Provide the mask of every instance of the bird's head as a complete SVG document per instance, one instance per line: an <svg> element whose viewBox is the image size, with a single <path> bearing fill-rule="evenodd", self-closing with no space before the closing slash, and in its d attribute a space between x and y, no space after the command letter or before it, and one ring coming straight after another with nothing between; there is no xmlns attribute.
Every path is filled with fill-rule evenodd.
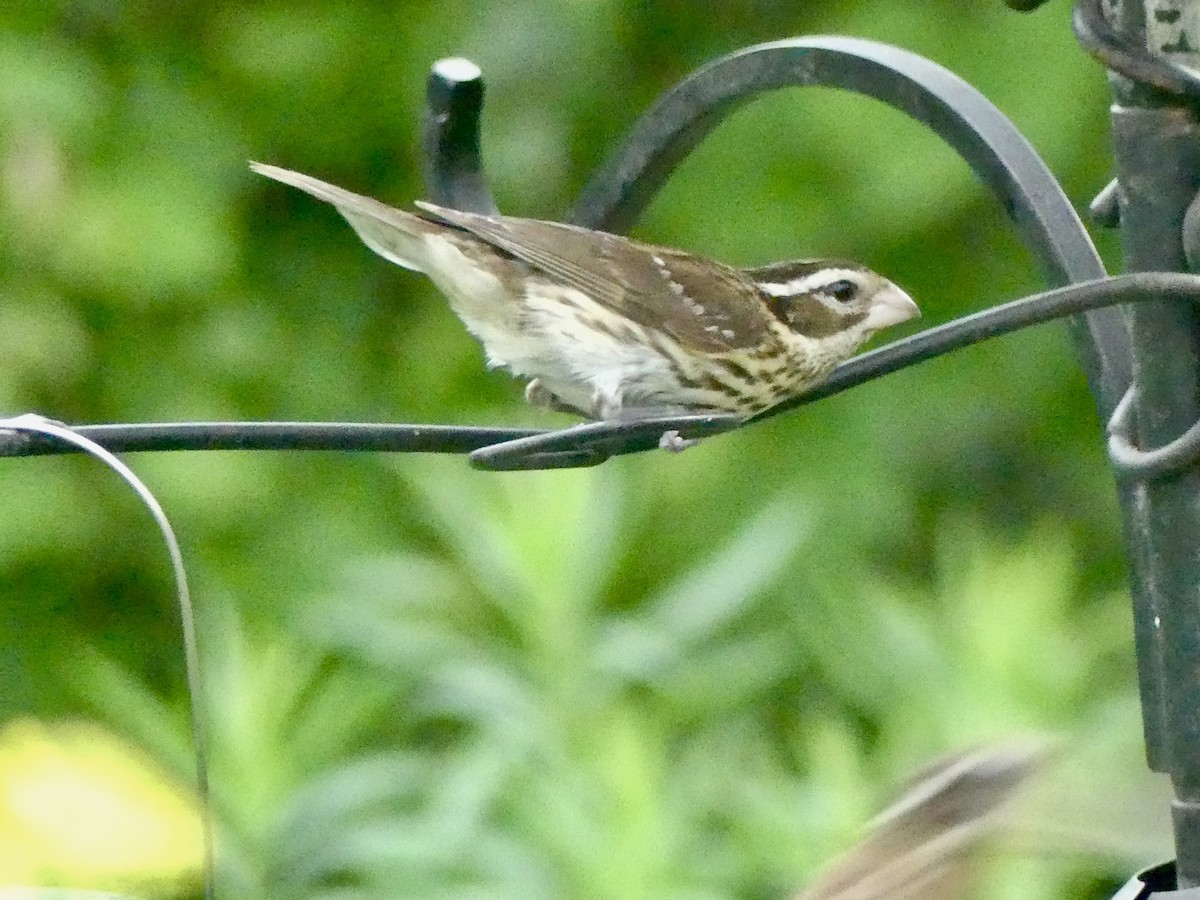
<svg viewBox="0 0 1200 900"><path fill-rule="evenodd" d="M812 339L820 339L838 335L853 336L859 344L878 331L919 316L919 308L907 293L879 274L856 263L837 260L801 260L774 264L747 272L763 293L768 307L774 316L791 331Z"/></svg>

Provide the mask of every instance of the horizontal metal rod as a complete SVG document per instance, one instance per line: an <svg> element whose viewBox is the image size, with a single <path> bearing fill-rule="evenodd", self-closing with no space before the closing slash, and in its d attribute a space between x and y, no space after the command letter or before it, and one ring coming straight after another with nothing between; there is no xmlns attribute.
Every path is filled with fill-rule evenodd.
<svg viewBox="0 0 1200 900"><path fill-rule="evenodd" d="M372 423L305 422L180 422L69 426L73 431L94 441L112 452L204 450L299 450L389 452L465 453L490 445L542 433L539 429ZM75 452L73 447L40 436L4 430L0 419L0 456L40 455Z"/></svg>

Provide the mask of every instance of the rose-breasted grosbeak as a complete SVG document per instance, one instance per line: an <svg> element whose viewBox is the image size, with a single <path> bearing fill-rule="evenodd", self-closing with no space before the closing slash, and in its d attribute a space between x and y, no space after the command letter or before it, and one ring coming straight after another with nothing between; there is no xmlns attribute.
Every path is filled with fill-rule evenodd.
<svg viewBox="0 0 1200 900"><path fill-rule="evenodd" d="M399 266L425 273L449 299L451 307L485 349L489 364L532 379L525 390L530 402L603 420L690 413L731 412L749 417L817 383L877 331L920 314L911 298L888 280L856 263L833 260L791 261L742 271L699 256L577 226L511 217L476 215L418 202L419 214L406 212L293 171L252 162L254 171L298 188L335 206L370 249Z"/></svg>

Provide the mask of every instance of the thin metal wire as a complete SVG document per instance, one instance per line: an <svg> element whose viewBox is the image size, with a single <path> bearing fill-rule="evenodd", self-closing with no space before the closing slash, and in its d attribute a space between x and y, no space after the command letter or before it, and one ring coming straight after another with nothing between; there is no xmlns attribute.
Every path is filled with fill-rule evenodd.
<svg viewBox="0 0 1200 900"><path fill-rule="evenodd" d="M727 432L744 424L746 418L730 414L715 414L704 416L685 416L644 419L628 422L594 422L496 444L470 453L469 462L476 468L491 470L519 470L541 468L563 468L598 464L613 456L647 451L663 447L663 437L672 432L686 440L694 440Z"/></svg>
<svg viewBox="0 0 1200 900"><path fill-rule="evenodd" d="M180 615L188 691L190 695L189 714L195 754L196 779L200 808L204 861L204 895L207 900L213 900L215 893L215 850L203 714L205 706L194 611L181 550L173 529L163 509L149 489L128 466L99 444L58 423L37 415L28 414L0 420L0 435L13 432L29 435L37 435L56 442L64 443L99 460L115 472L136 494L152 516L165 543L172 566Z"/></svg>
<svg viewBox="0 0 1200 900"><path fill-rule="evenodd" d="M134 452L196 450L291 450L381 452L466 453L486 446L543 433L544 429L374 423L287 422L181 422L90 425L73 426L73 431L104 446L113 452ZM34 435L0 433L0 457L54 454L75 451L56 441Z"/></svg>

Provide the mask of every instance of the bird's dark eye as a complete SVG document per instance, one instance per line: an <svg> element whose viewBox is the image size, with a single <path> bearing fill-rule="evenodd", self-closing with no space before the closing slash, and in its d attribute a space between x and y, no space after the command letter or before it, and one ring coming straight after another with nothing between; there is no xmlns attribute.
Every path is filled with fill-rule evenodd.
<svg viewBox="0 0 1200 900"><path fill-rule="evenodd" d="M838 280L829 284L822 289L822 292L832 297L839 302L844 303L852 301L858 295L858 286L853 282L849 280Z"/></svg>

